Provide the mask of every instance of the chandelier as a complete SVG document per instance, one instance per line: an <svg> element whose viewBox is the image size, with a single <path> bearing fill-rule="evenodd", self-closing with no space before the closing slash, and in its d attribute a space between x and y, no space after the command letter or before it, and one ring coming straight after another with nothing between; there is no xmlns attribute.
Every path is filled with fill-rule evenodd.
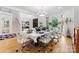
<svg viewBox="0 0 79 59"><path fill-rule="evenodd" d="M37 14L39 16L46 16L47 14L47 13L44 7L42 6L40 10Z"/></svg>

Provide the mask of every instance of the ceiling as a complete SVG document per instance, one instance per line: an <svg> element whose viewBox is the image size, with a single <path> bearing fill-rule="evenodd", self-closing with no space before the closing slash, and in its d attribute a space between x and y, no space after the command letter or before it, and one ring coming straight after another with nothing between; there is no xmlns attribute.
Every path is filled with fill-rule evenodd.
<svg viewBox="0 0 79 59"><path fill-rule="evenodd" d="M41 10L42 10L46 11L47 15L52 15L58 13L60 13L67 10L73 8L70 6L12 6L8 7L11 8L15 9L19 11L19 10L24 11L27 13L28 11L28 13L33 15L37 15L37 13Z"/></svg>

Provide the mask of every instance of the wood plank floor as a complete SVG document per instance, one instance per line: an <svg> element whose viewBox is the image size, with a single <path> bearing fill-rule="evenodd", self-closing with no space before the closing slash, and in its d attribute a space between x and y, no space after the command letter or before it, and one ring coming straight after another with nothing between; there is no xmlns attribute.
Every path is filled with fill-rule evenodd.
<svg viewBox="0 0 79 59"><path fill-rule="evenodd" d="M33 47L33 46L29 48L25 47L23 50L23 52L28 53L26 52L34 53L38 52L36 53L44 53L42 52L51 53L73 53L72 44L72 42L70 38L65 38L63 35L59 40L59 41L56 45L54 42L50 42L46 48L44 47L39 48L41 47Z"/></svg>
<svg viewBox="0 0 79 59"><path fill-rule="evenodd" d="M20 47L16 39L17 38L9 38L11 39L0 40L0 53L17 53L15 52L19 51Z"/></svg>
<svg viewBox="0 0 79 59"><path fill-rule="evenodd" d="M65 38L63 35L59 40L59 42L57 42L57 44L52 41L47 45L49 46L43 47L37 47L39 46L35 47L30 41L30 44L28 44L28 48L26 45L24 49L23 47L23 50L19 53L73 53L72 45L72 41L70 40L73 40L69 38ZM11 39L8 39L0 41L0 52L3 53L3 52L6 53L7 52L12 53L16 53L16 50L20 50L19 47L20 47L15 38Z"/></svg>
<svg viewBox="0 0 79 59"><path fill-rule="evenodd" d="M59 41L59 43L54 47L56 48L52 51L55 53L73 53L72 44L72 39L68 38L65 38L63 35Z"/></svg>

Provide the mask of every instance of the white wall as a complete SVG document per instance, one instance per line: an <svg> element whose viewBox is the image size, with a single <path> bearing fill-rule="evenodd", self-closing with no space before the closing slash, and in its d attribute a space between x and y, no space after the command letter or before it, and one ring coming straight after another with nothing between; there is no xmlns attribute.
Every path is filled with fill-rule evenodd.
<svg viewBox="0 0 79 59"><path fill-rule="evenodd" d="M12 20L11 18L12 23L10 24L12 24L11 29L12 34L13 33L17 33L21 31L21 20L25 21L29 21L30 23L30 28L32 28L33 27L32 22L33 24L33 19L35 16L27 14L23 12L19 12L15 10L7 8L1 7L0 6L0 10L3 12L9 13L13 15L10 16L12 16ZM0 25L0 29L2 28ZM1 30L0 31L1 34Z"/></svg>
<svg viewBox="0 0 79 59"><path fill-rule="evenodd" d="M1 12L4 12L5 15L6 13L9 14L11 16L10 22L11 24L10 24L10 33L18 33L20 29L19 26L18 20L20 20L18 19L18 11L13 10L8 8L0 7L0 10ZM2 30L0 31L1 34ZM1 26L0 26L0 29L1 29ZM3 14L0 13L1 15ZM6 17L6 18L8 18ZM10 14L11 14L11 15ZM7 15L6 16L7 16Z"/></svg>
<svg viewBox="0 0 79 59"><path fill-rule="evenodd" d="M79 7L75 7L74 12L74 27L79 27Z"/></svg>
<svg viewBox="0 0 79 59"><path fill-rule="evenodd" d="M33 19L35 16L32 15L26 14L25 13L19 13L19 20L20 20L20 24L22 24L22 21L29 21L29 26L31 28L33 27ZM22 25L21 26L22 26Z"/></svg>
<svg viewBox="0 0 79 59"><path fill-rule="evenodd" d="M65 28L64 26L65 32L64 30L65 37L67 34L66 35L67 31L68 28L72 37L74 36L74 9L72 8L73 9L69 9L63 13L65 19L64 19L65 21L67 16L70 20L71 17L72 22L68 22L68 24L64 23L64 24Z"/></svg>
<svg viewBox="0 0 79 59"><path fill-rule="evenodd" d="M38 27L40 27L40 21L42 23L45 28L46 26L46 16L38 16Z"/></svg>
<svg viewBox="0 0 79 59"><path fill-rule="evenodd" d="M15 12L11 13L13 14L12 17L12 32L15 33L19 33L20 31L20 25L19 20L19 16L18 12L13 11Z"/></svg>

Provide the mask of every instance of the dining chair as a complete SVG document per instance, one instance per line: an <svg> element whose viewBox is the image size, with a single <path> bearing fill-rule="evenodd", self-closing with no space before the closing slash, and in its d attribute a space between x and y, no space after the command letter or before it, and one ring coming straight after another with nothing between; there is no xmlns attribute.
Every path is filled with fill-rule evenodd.
<svg viewBox="0 0 79 59"><path fill-rule="evenodd" d="M56 45L58 41L59 43L59 39L58 34L56 31L53 31L51 35L51 37L52 41L56 43Z"/></svg>
<svg viewBox="0 0 79 59"><path fill-rule="evenodd" d="M48 43L51 39L50 40L50 35L48 34L44 34L46 35L41 36L40 42L44 44L43 45L39 44L42 46L46 47Z"/></svg>
<svg viewBox="0 0 79 59"><path fill-rule="evenodd" d="M27 33L22 33L24 32L20 33L17 35L18 44L19 43L20 44L22 48L21 49L22 53L24 51L22 50L26 47L30 48L29 47L28 44L31 44L29 43L34 42L29 38L28 37Z"/></svg>

